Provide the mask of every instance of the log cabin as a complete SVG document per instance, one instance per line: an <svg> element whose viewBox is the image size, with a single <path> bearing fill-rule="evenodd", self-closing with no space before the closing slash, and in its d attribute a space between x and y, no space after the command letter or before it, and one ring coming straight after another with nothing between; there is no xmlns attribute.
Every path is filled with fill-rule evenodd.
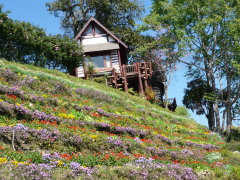
<svg viewBox="0 0 240 180"><path fill-rule="evenodd" d="M147 87L152 74L152 67L151 62L147 62L135 63L129 66L127 57L128 53L128 46L110 31L98 21L95 18L91 17L88 22L84 25L83 29L78 33L75 39L83 48L85 58L83 64L80 64L76 69L76 76L82 78L86 78L86 65L89 59L95 64L97 73L93 75L98 76L107 74L108 76L107 80L109 86L116 88L123 88L126 92L131 86L141 94L143 94Z"/></svg>

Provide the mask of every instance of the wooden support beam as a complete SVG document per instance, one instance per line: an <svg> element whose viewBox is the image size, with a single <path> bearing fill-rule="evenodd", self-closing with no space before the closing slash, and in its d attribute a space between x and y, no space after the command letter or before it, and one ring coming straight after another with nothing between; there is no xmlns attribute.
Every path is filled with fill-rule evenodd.
<svg viewBox="0 0 240 180"><path fill-rule="evenodd" d="M142 94L143 96L143 87L141 75L140 67L138 66L140 66L138 62L137 64L138 74L138 88L139 94Z"/></svg>
<svg viewBox="0 0 240 180"><path fill-rule="evenodd" d="M148 86L147 80L148 79L144 78L144 89L145 93Z"/></svg>
<svg viewBox="0 0 240 180"><path fill-rule="evenodd" d="M151 78L152 74L152 62L150 60L149 64L150 76Z"/></svg>
<svg viewBox="0 0 240 180"><path fill-rule="evenodd" d="M144 68L145 74L146 80L148 76L147 69L146 62L144 62Z"/></svg>
<svg viewBox="0 0 240 180"><path fill-rule="evenodd" d="M125 92L128 92L128 87L127 80L126 71L126 67L124 63L122 66L122 68L123 74L122 72L123 76L124 80L123 78L124 81L124 88Z"/></svg>
<svg viewBox="0 0 240 180"><path fill-rule="evenodd" d="M117 81L116 73L116 69L114 68L113 67L113 72L112 72L114 80L114 84L116 89L118 88Z"/></svg>

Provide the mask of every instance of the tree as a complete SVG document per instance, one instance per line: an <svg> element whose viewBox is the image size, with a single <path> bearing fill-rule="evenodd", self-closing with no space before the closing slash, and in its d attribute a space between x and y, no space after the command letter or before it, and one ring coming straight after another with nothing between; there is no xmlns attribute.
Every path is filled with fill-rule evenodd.
<svg viewBox="0 0 240 180"><path fill-rule="evenodd" d="M135 21L140 19L143 9L138 0L101 0L103 1L95 0L55 0L52 2L46 3L47 9L57 17L61 19L61 25L67 35L72 38L76 36L83 27L90 17L93 16L111 31L113 32L128 45L131 51L135 47L141 38L140 33L134 29L135 25Z"/></svg>
<svg viewBox="0 0 240 180"><path fill-rule="evenodd" d="M221 75L220 78L221 82L224 82L223 76L227 77L230 75L222 70L224 69L219 68L222 60L218 53L224 52L223 44L218 38L224 30L225 28L230 29L227 25L223 26L224 22L228 22L228 25L239 27L238 19L239 13L239 5L238 1L232 0L227 1L223 0L194 0L196 1L188 0L181 1L177 0L153 0L153 11L159 15L158 21L167 26L168 26L179 40L177 43L177 49L183 51L185 55L190 52L192 54L190 60L186 61L183 57L180 61L189 65L191 71L187 74L194 78L194 73L200 75L207 84L207 89L211 89L214 99L208 105L209 113L210 111L209 117L212 122L210 124L216 123L215 128L214 126L215 131L220 132L220 121L219 102L222 101L217 94L218 94L218 82L217 84L218 71ZM229 40L234 37L232 33L225 33L225 41L232 44L236 44ZM228 94L228 102L233 96ZM234 95L236 98L240 92L235 92ZM229 84L229 88L233 88L233 84ZM235 34L235 37L239 37L239 34ZM235 41L239 42L239 39L235 38ZM231 118L229 115L229 123L231 124L230 120ZM237 55L237 48L234 54ZM228 109L227 112L231 113Z"/></svg>
<svg viewBox="0 0 240 180"><path fill-rule="evenodd" d="M151 41L146 41L135 49L134 54L138 55L139 59L142 59L146 61L153 61L153 67L152 86L156 89L154 84L158 84L158 89L162 89L160 91L161 101L163 101L162 97L165 95L165 100L169 99L168 98L168 88L172 79L172 76L175 71L177 67L177 62L181 52L177 50L175 45L178 40L176 36L174 35L173 31L166 26L162 24L158 21L159 15L152 12L151 16L147 16L147 17L143 19L143 24L139 26L139 30L143 32L150 30L152 31ZM168 108L168 104L166 100L165 104L162 102L165 107ZM159 87L159 83L163 84L163 88L161 84Z"/></svg>
<svg viewBox="0 0 240 180"><path fill-rule="evenodd" d="M187 83L187 87L184 91L183 103L187 108L192 110L193 112L195 111L197 115L202 115L204 114L208 120L208 123L209 129L213 131L215 126L215 122L212 118L211 114L212 109L211 106L209 106L211 103L211 101L212 90L208 88L208 85L206 81L201 78L196 78ZM215 99L213 98L212 98L213 101Z"/></svg>
<svg viewBox="0 0 240 180"><path fill-rule="evenodd" d="M3 6L0 6L0 57L5 58L8 60L17 61L23 63L34 64L41 67L58 68L62 70L67 70L71 74L75 74L75 69L78 65L78 64L82 59L82 51L77 42L69 38L59 35L52 36L46 34L44 30L38 27L34 26L29 23L22 22L13 20L9 18L7 13L2 10Z"/></svg>

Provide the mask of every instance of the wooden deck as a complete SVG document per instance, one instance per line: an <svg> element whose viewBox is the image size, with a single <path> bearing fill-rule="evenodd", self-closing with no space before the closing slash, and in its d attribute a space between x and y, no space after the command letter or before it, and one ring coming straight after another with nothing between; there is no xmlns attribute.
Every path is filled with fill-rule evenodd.
<svg viewBox="0 0 240 180"><path fill-rule="evenodd" d="M112 69L112 73L111 74L108 78L108 85L111 86L112 86L117 89L117 88L121 87L127 92L131 81L137 81L138 83L138 90L140 94L143 94L145 89L147 88L149 81L152 75L152 63L150 62L144 62L142 63L135 63L132 65L122 65L120 68L120 72L118 72L114 69Z"/></svg>

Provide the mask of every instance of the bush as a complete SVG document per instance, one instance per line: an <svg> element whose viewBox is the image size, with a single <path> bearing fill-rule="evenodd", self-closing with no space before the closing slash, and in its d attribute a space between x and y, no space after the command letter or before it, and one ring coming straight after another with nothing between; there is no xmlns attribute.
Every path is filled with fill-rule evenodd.
<svg viewBox="0 0 240 180"><path fill-rule="evenodd" d="M187 117L190 117L190 114L188 110L185 106L178 106L175 111L176 114L179 115Z"/></svg>
<svg viewBox="0 0 240 180"><path fill-rule="evenodd" d="M148 87L147 86L146 91L147 100L151 102L152 103L156 102L155 101L156 95L154 91L153 92L152 87Z"/></svg>

